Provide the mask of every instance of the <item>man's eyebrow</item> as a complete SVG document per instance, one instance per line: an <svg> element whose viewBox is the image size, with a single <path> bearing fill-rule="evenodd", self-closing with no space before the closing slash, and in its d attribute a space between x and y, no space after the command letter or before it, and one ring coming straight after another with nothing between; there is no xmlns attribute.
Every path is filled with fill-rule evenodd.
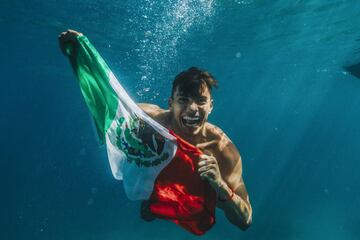
<svg viewBox="0 0 360 240"><path fill-rule="evenodd" d="M198 99L205 100L203 99L207 100L208 98L208 96L202 96L204 95L196 96L191 96L184 94L177 94L176 97L181 98L187 98Z"/></svg>
<svg viewBox="0 0 360 240"><path fill-rule="evenodd" d="M201 99L208 99L208 97L206 96L199 96L196 98Z"/></svg>

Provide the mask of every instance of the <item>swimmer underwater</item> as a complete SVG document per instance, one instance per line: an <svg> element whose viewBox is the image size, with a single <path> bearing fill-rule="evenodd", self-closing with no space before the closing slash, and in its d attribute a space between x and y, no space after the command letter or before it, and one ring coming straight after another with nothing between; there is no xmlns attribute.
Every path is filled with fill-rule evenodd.
<svg viewBox="0 0 360 240"><path fill-rule="evenodd" d="M200 156L198 167L198 172L201 178L205 179L216 192L218 196L216 206L224 211L226 217L229 221L240 229L245 230L251 225L252 219L252 210L245 184L242 177L242 162L239 152L236 147L221 129L206 121L213 108L212 88L217 86L217 82L211 74L196 67L191 68L178 74L173 82L172 92L168 100L169 109L161 109L158 105L143 103L137 105L146 113L156 121L168 129L173 131L182 138L191 144L199 148L204 154ZM82 34L73 30L69 30L59 35L59 46L64 53L64 46L66 42L76 41L77 36ZM149 221L154 219L147 207L146 201L142 203L141 215L144 220Z"/></svg>

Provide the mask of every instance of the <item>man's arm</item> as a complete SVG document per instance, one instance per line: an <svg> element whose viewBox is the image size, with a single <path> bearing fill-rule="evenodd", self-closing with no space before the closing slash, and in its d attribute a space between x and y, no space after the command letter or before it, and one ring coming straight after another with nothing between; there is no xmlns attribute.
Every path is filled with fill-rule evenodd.
<svg viewBox="0 0 360 240"><path fill-rule="evenodd" d="M252 220L252 210L248 195L242 176L242 164L239 152L231 141L228 140L225 147L220 147L217 152L216 156L201 155L199 163L199 169L200 176L208 180L210 184L215 190L217 192L218 198L217 206L224 211L225 215L230 222L245 231L251 224Z"/></svg>
<svg viewBox="0 0 360 240"><path fill-rule="evenodd" d="M217 206L224 211L225 215L230 222L235 225L239 227L240 229L245 230L251 225L252 219L252 210L247 191L242 179L240 184L235 190L231 190L228 185L221 186L222 190L219 190L219 199L227 199L229 200L222 201L218 200Z"/></svg>
<svg viewBox="0 0 360 240"><path fill-rule="evenodd" d="M249 199L245 184L242 177L242 163L240 155L234 144L229 141L221 152L221 156L219 161L225 161L225 166L222 172L222 177L223 181L221 181L218 193L218 202L217 206L222 209L225 213L225 215L229 221L243 230L245 230L250 226L252 219L252 208Z"/></svg>

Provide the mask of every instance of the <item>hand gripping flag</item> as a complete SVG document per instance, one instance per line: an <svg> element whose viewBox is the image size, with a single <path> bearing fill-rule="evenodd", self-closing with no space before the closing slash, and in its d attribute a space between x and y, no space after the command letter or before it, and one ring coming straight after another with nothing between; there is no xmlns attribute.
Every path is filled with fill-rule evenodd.
<svg viewBox="0 0 360 240"><path fill-rule="evenodd" d="M216 194L209 184L201 179L196 170L198 156L202 153L199 149L181 139L173 132L162 126L142 111L128 95L97 51L85 36L78 36L77 41L67 43L65 48L80 85L81 90L86 103L93 117L101 141L106 144L108 158L113 176L118 180L122 180L127 197L132 200L149 200L149 210L157 217L173 221L196 235L204 234L215 222L215 212Z"/></svg>

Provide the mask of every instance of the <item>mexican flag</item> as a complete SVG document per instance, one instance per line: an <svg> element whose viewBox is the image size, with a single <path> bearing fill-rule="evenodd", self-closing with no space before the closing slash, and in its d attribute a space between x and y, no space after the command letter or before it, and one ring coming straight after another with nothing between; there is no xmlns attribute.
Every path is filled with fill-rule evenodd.
<svg viewBox="0 0 360 240"><path fill-rule="evenodd" d="M112 173L115 178L123 181L124 190L128 198L132 200L149 200L149 209L156 217L171 220L198 236L204 233L215 223L215 212L216 194L209 184L201 179L197 171L197 161L201 151L155 121L139 108L126 92L95 48L85 36L78 36L76 42L67 43L66 51L76 75L85 101L94 119L100 139L105 144Z"/></svg>

